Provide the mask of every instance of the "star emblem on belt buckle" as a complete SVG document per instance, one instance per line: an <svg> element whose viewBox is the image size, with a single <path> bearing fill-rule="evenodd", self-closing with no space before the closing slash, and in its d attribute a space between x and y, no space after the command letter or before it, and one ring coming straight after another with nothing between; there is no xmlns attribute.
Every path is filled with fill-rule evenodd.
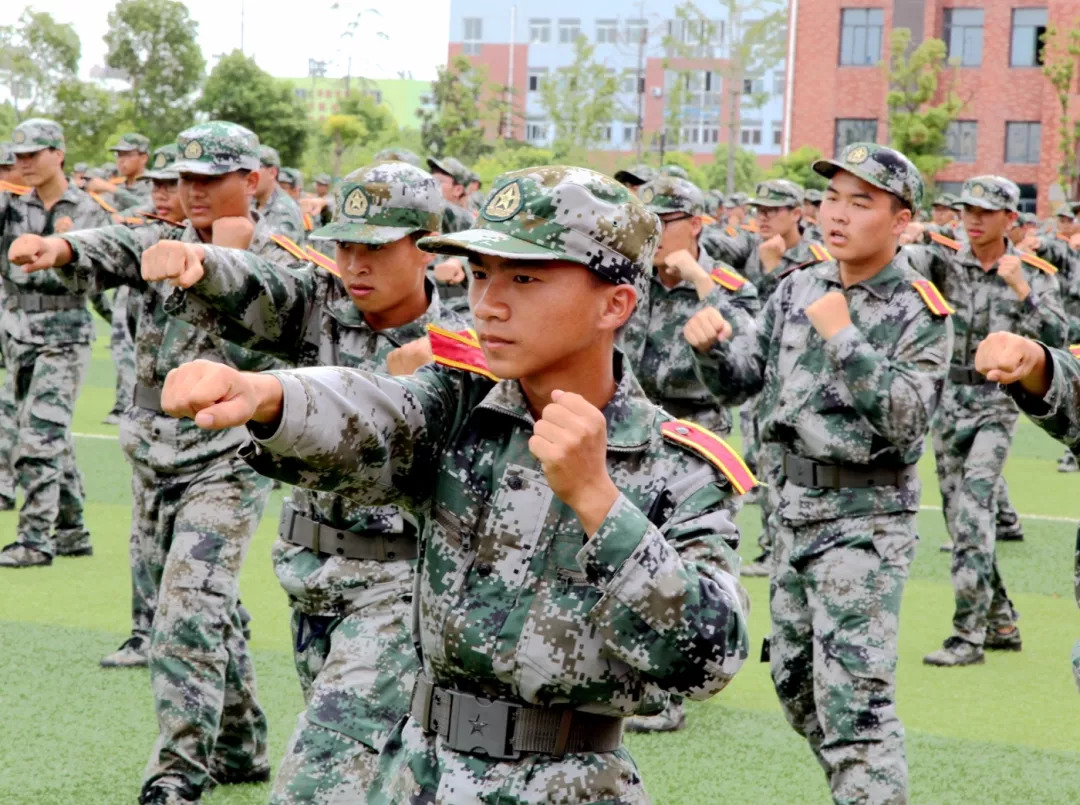
<svg viewBox="0 0 1080 805"><path fill-rule="evenodd" d="M482 735L483 731L488 725L487 723L482 721L478 713L473 720L467 721L470 725L470 734L478 734Z"/></svg>

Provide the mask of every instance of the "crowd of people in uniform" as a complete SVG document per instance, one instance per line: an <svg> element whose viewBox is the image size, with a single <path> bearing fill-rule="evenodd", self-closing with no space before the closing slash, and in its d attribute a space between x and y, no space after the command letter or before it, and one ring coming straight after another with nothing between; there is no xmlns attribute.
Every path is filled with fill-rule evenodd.
<svg viewBox="0 0 1080 805"><path fill-rule="evenodd" d="M971 176L958 197L938 196L924 215L924 179L903 153L860 142L812 165L828 189L811 191L783 178L760 182L752 196L702 191L677 166L636 166L609 176L578 166L540 166L499 175L488 192L459 160L390 148L337 182L317 175L314 192L247 128L221 120L194 125L157 150L138 132L119 138L113 168L66 170L62 125L40 117L19 123L0 157L3 388L0 392L0 507L13 509L22 490L15 541L0 550L0 568L48 567L56 558L93 555L70 424L95 330L88 303L111 322L120 444L132 469L131 635L101 666L148 667L159 729L138 801L171 805L196 802L213 786L270 781L266 717L259 704L237 577L275 481L290 485L271 559L290 606L295 665L306 702L273 781L270 802L515 803L648 802L646 787L622 739L624 731L678 731L687 721L682 702L720 693L750 655L749 599L739 575L768 575L771 633L763 647L784 714L819 760L836 803L906 803L908 770L894 693L900 601L915 549L921 486L915 467L930 435L950 540L955 603L950 635L924 661L937 667L983 663L986 650L1021 651L1022 640L995 554L996 540L1024 538L1001 475L1020 410L1070 448L1058 469L1075 472L1080 430L1080 367L1067 345L1080 340L1080 244L1073 203L1044 223L1019 212L1020 189L1002 176ZM760 556L741 568L735 513L748 499L761 505ZM743 455L726 443L738 408Z"/></svg>

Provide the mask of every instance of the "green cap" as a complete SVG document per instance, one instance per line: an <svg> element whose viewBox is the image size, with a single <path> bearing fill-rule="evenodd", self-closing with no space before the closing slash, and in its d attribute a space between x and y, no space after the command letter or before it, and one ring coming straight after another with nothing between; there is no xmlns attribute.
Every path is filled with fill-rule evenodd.
<svg viewBox="0 0 1080 805"><path fill-rule="evenodd" d="M817 189L806 189L804 192L804 202L808 202L816 205L820 205L823 199L823 193Z"/></svg>
<svg viewBox="0 0 1080 805"><path fill-rule="evenodd" d="M685 169L680 166L672 164L666 164L660 167L660 173L664 175L672 176L684 179L689 179L689 175Z"/></svg>
<svg viewBox="0 0 1080 805"><path fill-rule="evenodd" d="M438 171L451 176L456 184L467 185L470 171L460 161L453 157L441 157L437 159L429 157L427 161L429 168L432 172Z"/></svg>
<svg viewBox="0 0 1080 805"><path fill-rule="evenodd" d="M638 164L626 169L619 170L614 174L614 178L620 183L633 186L637 186L645 184L654 178L658 174L653 168L646 164Z"/></svg>
<svg viewBox="0 0 1080 805"><path fill-rule="evenodd" d="M1019 187L1010 180L1000 176L990 175L984 175L971 178L965 181L959 199L959 203L965 206L971 206L989 210L1002 210L1014 212L1018 210L1020 195Z"/></svg>
<svg viewBox="0 0 1080 805"><path fill-rule="evenodd" d="M322 173L314 175L314 182L317 184L322 184L328 186L331 184L331 177L327 174Z"/></svg>
<svg viewBox="0 0 1080 805"><path fill-rule="evenodd" d="M543 261L565 260L581 264L611 283L634 285L639 300L644 298L661 230L659 219L624 187L612 178L584 168L568 166L542 166L505 173L498 178L479 215L474 227L460 232L421 239L420 247L433 253L466 256L473 253L515 259Z"/></svg>
<svg viewBox="0 0 1080 805"><path fill-rule="evenodd" d="M742 206L746 206L749 200L747 194L740 192L733 192L725 198L724 206L727 208L733 208Z"/></svg>
<svg viewBox="0 0 1080 805"><path fill-rule="evenodd" d="M391 147L378 151L373 158L373 162L386 161L398 161L407 163L415 167L422 168L423 164L419 156L409 149L398 147Z"/></svg>
<svg viewBox="0 0 1080 805"><path fill-rule="evenodd" d="M260 165L266 167L281 167L281 163L279 154L276 149L265 145L260 145L258 150Z"/></svg>
<svg viewBox="0 0 1080 805"><path fill-rule="evenodd" d="M1071 201L1067 203L1074 215L1080 212L1080 201Z"/></svg>
<svg viewBox="0 0 1080 805"><path fill-rule="evenodd" d="M309 239L340 241L376 245L391 243L418 231L440 231L444 203L439 184L430 174L405 162L379 162L352 172L343 179L336 191L337 210L333 222L310 233Z"/></svg>
<svg viewBox="0 0 1080 805"><path fill-rule="evenodd" d="M705 209L705 200L702 191L690 181L672 176L660 175L644 185L639 190L638 197L648 210L658 215L681 212L691 216L701 216Z"/></svg>
<svg viewBox="0 0 1080 805"><path fill-rule="evenodd" d="M301 182L298 178L298 171L290 167L279 167L278 184L287 185L293 187L297 187L301 186Z"/></svg>
<svg viewBox="0 0 1080 805"><path fill-rule="evenodd" d="M15 156L12 150L10 143L0 143L0 166L10 166L15 164Z"/></svg>
<svg viewBox="0 0 1080 805"><path fill-rule="evenodd" d="M1037 224L1037 218L1033 213L1027 212L1021 212L1018 217L1017 224L1023 226L1033 226Z"/></svg>
<svg viewBox="0 0 1080 805"><path fill-rule="evenodd" d="M34 153L50 148L65 150L64 132L60 124L52 120L43 118L33 118L22 122L13 130L11 147L14 154L25 154Z"/></svg>
<svg viewBox="0 0 1080 805"><path fill-rule="evenodd" d="M957 197L950 193L940 193L934 200L932 206L939 207L945 207L950 209L954 209L958 203Z"/></svg>
<svg viewBox="0 0 1080 805"><path fill-rule="evenodd" d="M1063 202L1057 206L1054 213L1055 217L1060 217L1072 219L1075 217L1075 211L1071 202Z"/></svg>
<svg viewBox="0 0 1080 805"><path fill-rule="evenodd" d="M894 149L868 142L858 142L847 145L838 157L832 160L817 160L812 165L812 170L829 179L839 170L845 171L876 187L894 195L913 211L921 209L924 190L922 177L915 165L902 154Z"/></svg>
<svg viewBox="0 0 1080 805"><path fill-rule="evenodd" d="M73 167L73 173L85 173L89 168L88 163L84 162L77 162Z"/></svg>
<svg viewBox="0 0 1080 805"><path fill-rule="evenodd" d="M149 153L150 149L150 139L143 135L138 133L126 133L120 137L119 141L108 149L113 152L126 152Z"/></svg>
<svg viewBox="0 0 1080 805"><path fill-rule="evenodd" d="M804 196L802 188L794 182L784 179L775 179L761 182L756 186L754 198L749 201L752 206L775 208L786 207L799 207L803 202Z"/></svg>
<svg viewBox="0 0 1080 805"><path fill-rule="evenodd" d="M179 157L179 149L176 144L170 143L155 150L150 163L150 169L144 174L150 179L163 181L176 180L180 177L175 167Z"/></svg>
<svg viewBox="0 0 1080 805"><path fill-rule="evenodd" d="M226 121L210 121L190 128L180 133L176 142L181 156L173 168L180 174L186 173L209 176L217 176L241 170L255 170L259 168L259 138L245 127Z"/></svg>

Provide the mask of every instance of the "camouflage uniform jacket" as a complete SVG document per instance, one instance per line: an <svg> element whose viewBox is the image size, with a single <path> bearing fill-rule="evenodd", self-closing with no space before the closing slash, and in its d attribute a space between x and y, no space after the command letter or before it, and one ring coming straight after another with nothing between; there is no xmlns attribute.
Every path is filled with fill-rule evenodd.
<svg viewBox="0 0 1080 805"><path fill-rule="evenodd" d="M1041 237L1041 246L1034 252L1037 256L1049 262L1059 269L1058 280L1069 327L1068 339L1070 343L1080 342L1080 254L1070 246L1069 242L1054 236Z"/></svg>
<svg viewBox="0 0 1080 805"><path fill-rule="evenodd" d="M276 430L252 428L266 438L247 453L254 468L293 483L335 491L369 505L397 504L432 513L417 571L419 644L424 668L437 683L478 694L544 705L567 704L594 712L621 715L663 702L665 690L704 699L722 689L744 662L749 647L737 573L738 532L724 506L733 488L712 465L662 437L660 424L670 418L647 400L617 354L618 388L604 410L608 423L608 471L621 494L596 533L587 541L576 515L554 495L528 445L535 424L519 384L441 367L424 367L409 378L387 378L355 370L326 368L277 373L284 388L283 416Z"/></svg>
<svg viewBox="0 0 1080 805"><path fill-rule="evenodd" d="M88 194L69 183L66 191L48 212L34 189L24 195L0 193L0 266L3 276L5 306L0 316L0 325L7 336L29 344L90 343L95 335L91 316L85 305L70 310L25 312L19 308L16 294L36 293L46 296L68 296L72 293L54 269L27 274L20 267L11 265L8 260L8 250L12 242L22 234L54 235L56 223L65 218L71 218L73 230L90 229L108 225L111 221L107 212ZM95 288L86 287L78 292L81 296L96 296L95 305L105 318L109 316L108 308Z"/></svg>
<svg viewBox="0 0 1080 805"><path fill-rule="evenodd" d="M784 276L796 267L814 262L818 259L811 250L811 243L806 240L800 240L782 255L780 264L773 272L765 272L760 260L759 247L763 241L760 235L753 235L751 239L740 236L733 238L726 233L715 241L711 255L721 262L726 262L754 283L763 304L772 294ZM750 244L748 248L743 244Z"/></svg>
<svg viewBox="0 0 1080 805"><path fill-rule="evenodd" d="M84 288L96 281L104 287L127 285L143 293L136 330L136 380L139 385L160 389L170 369L199 358L217 360L243 370L260 370L281 365L273 359L233 345L167 313L164 303L172 287L167 283L148 283L141 278L141 259L143 251L161 240L168 239L200 244L199 236L190 223L182 228L160 223L136 228L113 226L88 232L63 235L73 250L74 260L69 266L56 270L75 290ZM239 428L216 432L201 430L191 419L176 419L149 409L132 406L125 413L120 432L121 442L130 459L161 473L193 472L233 453L244 441L244 430ZM269 232L263 220L257 219L250 251L284 265L295 259L269 239Z"/></svg>
<svg viewBox="0 0 1080 805"><path fill-rule="evenodd" d="M173 291L165 306L169 312L205 330L247 348L271 354L294 366L343 366L385 372L387 355L394 349L426 335L426 324L434 323L451 330L462 330L466 325L460 317L442 307L435 290L429 286L430 305L423 316L398 328L375 331L369 326L336 276L311 264L296 264L284 270L252 253L206 246L205 277L189 289ZM400 582L410 585L413 563L350 559L320 554L278 539L273 550L275 570L292 603L308 614L339 615L351 604L369 603L380 596L400 595ZM290 506L298 513L341 530L381 535L405 533L418 538L422 519L396 506L363 506L332 493L312 491L298 486L293 487Z"/></svg>
<svg viewBox="0 0 1080 805"><path fill-rule="evenodd" d="M152 179L144 175L140 175L130 187L125 183L118 185L113 193L114 206L120 209L138 206L146 207L150 204L153 187Z"/></svg>
<svg viewBox="0 0 1080 805"><path fill-rule="evenodd" d="M450 234L468 229L474 226L475 222L475 216L470 210L455 204L447 202L444 206L442 232L445 234Z"/></svg>
<svg viewBox="0 0 1080 805"><path fill-rule="evenodd" d="M265 206L257 210L265 220L271 232L283 235L298 243L302 243L306 236L302 214L297 202L290 197L279 188L275 186ZM256 201L252 199L252 208L256 209Z"/></svg>
<svg viewBox="0 0 1080 805"><path fill-rule="evenodd" d="M706 356L696 353L703 381L722 392L735 383L747 396L760 392L758 407L762 441L799 456L833 464L897 467L915 464L923 452L925 438L944 387L953 336L949 317L933 314L912 283L924 279L901 260L894 260L874 277L843 289L838 263L830 260L794 271L781 284L759 315L757 340L749 361L740 358L728 342L716 345ZM790 524L808 523L844 517L918 510L920 485L916 476L907 485L872 488L814 489L783 482L779 514ZM808 319L805 308L832 290L844 292L853 324L824 342Z"/></svg>
<svg viewBox="0 0 1080 805"><path fill-rule="evenodd" d="M700 301L693 285L684 281L669 289L660 280L655 271L650 281L648 298L641 300L620 335L620 345L648 398L676 416L689 419L719 433L731 432L731 418L726 408L728 401L711 393L696 376L692 348L683 340L682 330L687 321L704 306L716 307L732 325L736 338L753 339L755 332L753 320L759 308L756 290L751 282L743 280L742 287L732 290L717 283L707 298ZM720 266L701 248L697 260L704 270L711 273Z"/></svg>

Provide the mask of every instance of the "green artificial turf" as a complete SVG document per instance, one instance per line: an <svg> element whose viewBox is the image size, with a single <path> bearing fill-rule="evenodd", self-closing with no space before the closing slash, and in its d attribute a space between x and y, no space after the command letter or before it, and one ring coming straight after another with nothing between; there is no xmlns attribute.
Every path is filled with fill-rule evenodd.
<svg viewBox="0 0 1080 805"><path fill-rule="evenodd" d="M1021 617L1025 651L1019 654L990 654L984 667L934 670L920 662L949 632L952 602L947 556L937 551L946 534L940 513L929 509L918 516L921 541L903 605L898 678L899 712L907 728L912 803L1080 803L1080 699L1069 670L1069 652L1080 631L1080 617L1072 592L1072 549L1080 474L1060 475L1053 470L1061 448L1023 421L1006 473L1018 511L1052 519L1025 519L1026 542L1000 546L1001 571ZM51 568L4 572L0 576L0 804L25 805L133 803L156 730L146 671L101 670L96 661L125 638L129 624L128 530L130 519L130 472L114 437L117 429L99 424L113 402L113 372L104 337L95 344L94 358L76 413L78 461L85 475L95 552L91 559L58 559ZM829 803L823 774L803 742L789 729L778 707L766 666L756 661L761 637L768 632L767 581L746 579L751 598L752 657L730 687L710 702L689 705L688 728L682 733L628 738L656 803ZM254 616L252 645L261 701L269 716L272 759L277 762L303 702L290 657L286 605L268 560L281 496L274 496L255 539L241 581L243 601ZM217 789L204 799L211 805L266 802L266 785ZM750 505L740 515L745 560L755 556L759 509ZM939 505L931 460L923 461L924 505ZM15 514L0 514L0 532L14 534Z"/></svg>

